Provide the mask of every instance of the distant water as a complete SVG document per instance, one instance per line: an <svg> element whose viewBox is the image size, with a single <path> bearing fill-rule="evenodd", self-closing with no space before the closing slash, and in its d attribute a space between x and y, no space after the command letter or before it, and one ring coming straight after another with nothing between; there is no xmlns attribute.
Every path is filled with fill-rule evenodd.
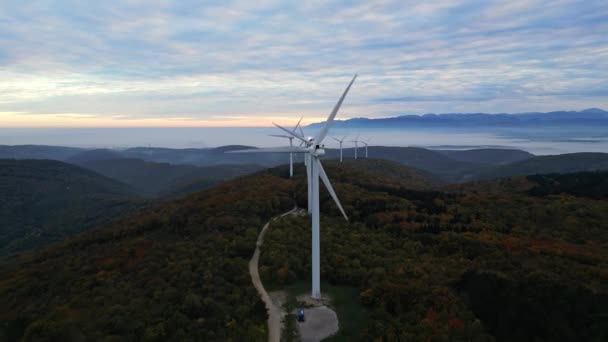
<svg viewBox="0 0 608 342"><path fill-rule="evenodd" d="M559 128L492 129L487 128L479 129L359 129L355 131L346 129L331 129L332 137L348 136L346 140L352 140L358 135L373 145L396 146L415 146L436 149L465 149L489 147L498 148L516 148L540 155L576 152L608 152L608 133L604 127L565 127ZM279 129L272 127L265 128L83 128L61 129L32 129L0 128L0 145L38 144L96 148L125 148L141 146L183 148L203 148L237 144L263 147L284 146L289 142L285 139L270 137L269 134L283 134ZM324 142L329 147L334 147L338 144L331 137ZM316 131L304 129L307 135L314 135ZM349 147L353 145L350 141L345 146Z"/></svg>

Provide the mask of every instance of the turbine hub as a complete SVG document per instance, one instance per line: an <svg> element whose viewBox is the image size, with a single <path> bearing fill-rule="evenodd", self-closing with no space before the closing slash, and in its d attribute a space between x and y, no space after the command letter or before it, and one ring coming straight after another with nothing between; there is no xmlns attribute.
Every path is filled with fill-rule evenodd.
<svg viewBox="0 0 608 342"><path fill-rule="evenodd" d="M315 145L313 149L312 154L316 156L321 156L325 155L325 151L324 146Z"/></svg>

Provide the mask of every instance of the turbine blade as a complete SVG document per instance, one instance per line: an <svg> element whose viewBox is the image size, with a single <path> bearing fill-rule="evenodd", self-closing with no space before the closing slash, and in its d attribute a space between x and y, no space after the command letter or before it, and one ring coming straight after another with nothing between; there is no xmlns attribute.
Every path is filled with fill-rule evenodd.
<svg viewBox="0 0 608 342"><path fill-rule="evenodd" d="M265 148L255 148L242 150L238 150L228 151L224 153L305 153L309 152L308 149L301 147L291 147L287 147Z"/></svg>
<svg viewBox="0 0 608 342"><path fill-rule="evenodd" d="M303 132L302 126L299 126L300 133L302 137L305 137L304 130Z"/></svg>
<svg viewBox="0 0 608 342"><path fill-rule="evenodd" d="M335 141L340 142L340 140L334 137L332 137Z"/></svg>
<svg viewBox="0 0 608 342"><path fill-rule="evenodd" d="M303 118L303 117L302 115L300 119L294 128L293 131L294 133L298 133L296 131L298 127L299 127L301 122Z"/></svg>
<svg viewBox="0 0 608 342"><path fill-rule="evenodd" d="M292 136L282 135L269 134L269 136L275 137L286 138L292 138Z"/></svg>
<svg viewBox="0 0 608 342"><path fill-rule="evenodd" d="M348 217L345 212L332 186L325 172L319 159L317 158L313 158L317 162L319 169L319 175L325 186L336 204L344 217L346 221L348 221Z"/></svg>
<svg viewBox="0 0 608 342"><path fill-rule="evenodd" d="M301 136L295 132L293 132L273 122L273 126L274 125L282 130L286 132L290 135L296 138L297 138L302 141L306 142L305 138L302 136Z"/></svg>
<svg viewBox="0 0 608 342"><path fill-rule="evenodd" d="M324 126L315 139L315 144L321 144L321 143L327 134L330 128L343 101L352 85L356 79L357 75L355 75L334 107L327 120Z"/></svg>

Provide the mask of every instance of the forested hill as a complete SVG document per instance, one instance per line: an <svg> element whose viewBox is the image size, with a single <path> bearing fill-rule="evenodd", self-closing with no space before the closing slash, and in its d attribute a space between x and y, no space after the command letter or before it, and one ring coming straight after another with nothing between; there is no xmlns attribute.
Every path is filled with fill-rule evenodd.
<svg viewBox="0 0 608 342"><path fill-rule="evenodd" d="M0 145L0 159L47 159L64 161L84 151L83 149L77 148L58 146L34 145Z"/></svg>
<svg viewBox="0 0 608 342"><path fill-rule="evenodd" d="M524 160L503 165L483 169L473 176L474 179L491 179L512 176L553 173L566 173L586 171L608 170L608 153L573 153L566 154L542 156L538 156Z"/></svg>
<svg viewBox="0 0 608 342"><path fill-rule="evenodd" d="M532 158L534 155L525 151L514 149L498 149L485 148L481 149L457 150L434 150L455 160L466 162L479 164L502 165L520 161Z"/></svg>
<svg viewBox="0 0 608 342"><path fill-rule="evenodd" d="M141 201L133 189L124 184L112 180L90 171L62 162L46 160L0 160L0 251L1 255L39 246L62 239L71 234L85 230L102 223L107 223L120 214L125 213L141 205Z"/></svg>
<svg viewBox="0 0 608 342"><path fill-rule="evenodd" d="M293 208L294 182L263 173L228 182L215 188L161 205L103 228L86 233L43 251L0 263L0 340L17 340L21 338L27 341L51 340L62 341L87 340L148 340L153 341L176 340L214 341L243 340L263 341L266 337L265 309L251 283L247 266L254 249L259 230L267 219Z"/></svg>
<svg viewBox="0 0 608 342"><path fill-rule="evenodd" d="M78 165L129 185L138 190L142 195L155 197L181 195L199 191L217 185L226 180L231 179L260 170L262 166L249 164L241 164L215 165L203 167L191 165L179 165L146 161L133 158L109 158L111 159L87 160L79 161Z"/></svg>
<svg viewBox="0 0 608 342"><path fill-rule="evenodd" d="M439 191L435 180L392 162L364 160L342 164L327 160L323 164L351 221L345 223L326 191L321 188L322 227L321 232L321 279L338 290L343 299L335 306L341 320L338 340L383 340L540 341L604 340L608 333L605 321L608 304L608 251L608 201L602 197L586 196L587 174L577 175L579 181L518 179L525 184L520 191L479 191L465 185L457 191ZM265 309L249 280L248 265L260 229L269 218L306 202L304 169L298 166L295 179L286 179L287 168L283 166L224 183L217 187L169 202L38 252L0 262L0 340L122 340L266 340ZM272 222L261 251L260 272L266 285L277 288L302 283L308 288L310 272L310 222L308 217L285 217ZM537 194L528 190L540 187L547 190Z"/></svg>
<svg viewBox="0 0 608 342"><path fill-rule="evenodd" d="M433 174L437 177L445 181L458 181L465 175L470 173L481 165L457 160L438 152L422 148L414 147L369 146L368 151L369 158L390 160L407 166L427 171ZM339 158L339 150L331 149L326 149L326 158L336 159ZM354 148L343 149L343 156L347 159L353 159L354 155ZM363 159L365 155L365 148L358 148L358 155L359 159Z"/></svg>

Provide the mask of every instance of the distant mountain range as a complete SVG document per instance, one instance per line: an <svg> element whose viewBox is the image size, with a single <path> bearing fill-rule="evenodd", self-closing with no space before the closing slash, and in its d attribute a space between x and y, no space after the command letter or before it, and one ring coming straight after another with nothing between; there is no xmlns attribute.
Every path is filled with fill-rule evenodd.
<svg viewBox="0 0 608 342"><path fill-rule="evenodd" d="M576 125L608 125L608 112L597 108L592 108L580 111L570 111L536 112L509 114L503 113L498 114L476 113L456 113L440 114L406 115L394 117L373 119L365 118L356 118L345 120L336 120L332 126L340 128L385 128L408 127L508 127L545 126ZM312 128L320 128L323 122L308 125Z"/></svg>

